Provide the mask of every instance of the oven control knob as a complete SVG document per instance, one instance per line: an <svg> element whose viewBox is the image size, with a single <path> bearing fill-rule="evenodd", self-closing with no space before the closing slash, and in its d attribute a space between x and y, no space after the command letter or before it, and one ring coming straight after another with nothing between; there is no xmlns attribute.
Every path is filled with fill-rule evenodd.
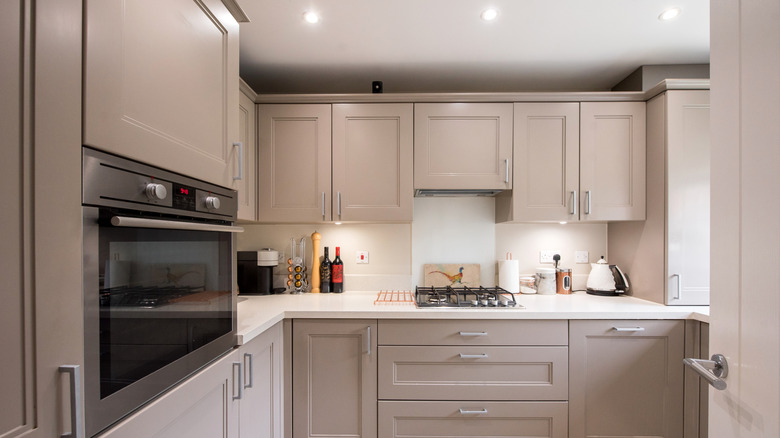
<svg viewBox="0 0 780 438"><path fill-rule="evenodd" d="M219 198L215 196L206 196L205 201L207 209L212 210L218 210L220 207L221 203Z"/></svg>
<svg viewBox="0 0 780 438"><path fill-rule="evenodd" d="M155 183L148 183L145 188L145 192L147 196L150 200L164 200L167 196L167 190L163 184Z"/></svg>

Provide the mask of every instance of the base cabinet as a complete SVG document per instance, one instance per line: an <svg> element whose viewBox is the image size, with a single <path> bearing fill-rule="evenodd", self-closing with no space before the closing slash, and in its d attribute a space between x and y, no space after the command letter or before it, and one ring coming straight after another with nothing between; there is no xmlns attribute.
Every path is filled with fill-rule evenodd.
<svg viewBox="0 0 780 438"><path fill-rule="evenodd" d="M378 438L422 437L499 437L567 438L567 402L474 402L440 401L436 402L416 401L379 401Z"/></svg>
<svg viewBox="0 0 780 438"><path fill-rule="evenodd" d="M344 437L374 438L377 434L377 361L376 335L377 325L375 320L293 320L293 337L293 438L303 438L327 436L331 438Z"/></svg>
<svg viewBox="0 0 780 438"><path fill-rule="evenodd" d="M242 396L238 403L239 419L238 438L282 438L284 433L283 422L283 368L284 370L282 323L280 322L239 348L240 359L242 364Z"/></svg>
<svg viewBox="0 0 780 438"><path fill-rule="evenodd" d="M602 437L678 438L683 436L683 393L684 321L644 320L616 321L570 321L569 368L569 438Z"/></svg>

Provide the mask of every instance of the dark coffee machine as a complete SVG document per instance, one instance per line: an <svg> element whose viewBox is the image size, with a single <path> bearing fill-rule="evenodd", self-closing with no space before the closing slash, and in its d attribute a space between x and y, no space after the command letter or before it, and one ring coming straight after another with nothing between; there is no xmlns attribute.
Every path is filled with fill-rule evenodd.
<svg viewBox="0 0 780 438"><path fill-rule="evenodd" d="M237 258L238 265L237 270L239 295L265 295L274 293L273 282L273 270L278 264L278 252L269 248L265 248L259 251L237 251Z"/></svg>

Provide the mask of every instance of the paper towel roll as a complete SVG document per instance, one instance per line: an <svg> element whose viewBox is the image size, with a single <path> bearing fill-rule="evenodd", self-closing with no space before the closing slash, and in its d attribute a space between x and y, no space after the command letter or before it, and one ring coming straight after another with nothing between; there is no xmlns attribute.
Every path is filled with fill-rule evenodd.
<svg viewBox="0 0 780 438"><path fill-rule="evenodd" d="M498 260L499 268L499 287L513 293L519 293L519 260Z"/></svg>

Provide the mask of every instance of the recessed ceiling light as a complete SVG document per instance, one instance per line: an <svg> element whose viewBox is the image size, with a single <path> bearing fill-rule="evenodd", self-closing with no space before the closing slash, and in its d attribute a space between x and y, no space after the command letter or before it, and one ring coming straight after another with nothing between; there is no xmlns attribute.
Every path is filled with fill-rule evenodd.
<svg viewBox="0 0 780 438"><path fill-rule="evenodd" d="M678 7L675 7L668 9L661 13L658 17L658 19L662 21L666 21L671 20L677 17L681 14L681 9Z"/></svg>
<svg viewBox="0 0 780 438"><path fill-rule="evenodd" d="M319 22L320 18L318 14L317 13L312 11L307 11L309 12L304 13L303 17L306 22L311 24L315 24Z"/></svg>
<svg viewBox="0 0 780 438"><path fill-rule="evenodd" d="M482 20L487 21L492 21L496 19L498 15L498 11L496 9L492 8L488 8L482 12L480 16Z"/></svg>

